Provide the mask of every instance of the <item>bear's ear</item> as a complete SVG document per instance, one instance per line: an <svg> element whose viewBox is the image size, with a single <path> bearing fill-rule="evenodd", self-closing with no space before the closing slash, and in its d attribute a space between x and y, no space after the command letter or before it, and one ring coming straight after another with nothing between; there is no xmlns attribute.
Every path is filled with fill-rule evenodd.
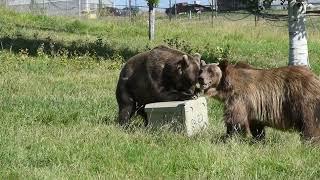
<svg viewBox="0 0 320 180"><path fill-rule="evenodd" d="M182 59L179 61L178 60L177 67L178 72L181 76L183 70L187 68L188 67L190 63L187 55L183 55Z"/></svg>
<svg viewBox="0 0 320 180"><path fill-rule="evenodd" d="M223 60L219 62L218 65L222 72L224 73L226 69L229 64L230 63L226 60Z"/></svg>
<svg viewBox="0 0 320 180"><path fill-rule="evenodd" d="M250 69L254 69L254 67L249 64L245 62L237 62L235 65L236 68L243 68Z"/></svg>
<svg viewBox="0 0 320 180"><path fill-rule="evenodd" d="M196 61L200 66L201 64L201 55L199 53L195 53L193 56Z"/></svg>
<svg viewBox="0 0 320 180"><path fill-rule="evenodd" d="M206 65L206 62L203 60L202 59L200 65L201 67Z"/></svg>

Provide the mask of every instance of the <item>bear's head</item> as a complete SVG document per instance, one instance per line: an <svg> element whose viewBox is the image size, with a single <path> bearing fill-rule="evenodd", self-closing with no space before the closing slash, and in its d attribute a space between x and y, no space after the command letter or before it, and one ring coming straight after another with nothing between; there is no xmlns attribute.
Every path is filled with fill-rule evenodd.
<svg viewBox="0 0 320 180"><path fill-rule="evenodd" d="M216 89L218 86L222 77L222 72L220 68L218 63L203 64L202 62L203 65L202 65L199 77L199 83L202 90L203 88L203 90L205 94L210 96L214 96L216 92Z"/></svg>
<svg viewBox="0 0 320 180"><path fill-rule="evenodd" d="M188 93L194 93L197 82L198 84L198 79L200 72L200 61L201 55L197 53L196 52L193 56L185 54L179 57L174 61L167 64L164 71L165 79L167 83L170 83L170 87L174 87L174 89Z"/></svg>

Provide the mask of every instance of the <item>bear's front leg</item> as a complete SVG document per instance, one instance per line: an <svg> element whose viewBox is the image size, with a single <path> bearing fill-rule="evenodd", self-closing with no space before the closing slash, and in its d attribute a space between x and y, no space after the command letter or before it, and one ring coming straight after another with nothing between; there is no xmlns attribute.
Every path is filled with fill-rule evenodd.
<svg viewBox="0 0 320 180"><path fill-rule="evenodd" d="M265 125L257 120L253 120L255 121L250 121L250 130L254 139L255 140L260 141L265 139Z"/></svg>
<svg viewBox="0 0 320 180"><path fill-rule="evenodd" d="M226 128L227 129L225 137L228 138L233 136L233 134L241 134L244 136L252 136L248 119L248 115L246 109L246 108L241 101L234 101L230 104L226 104L224 116L224 120Z"/></svg>
<svg viewBox="0 0 320 180"><path fill-rule="evenodd" d="M117 86L116 95L118 106L119 111L118 112L118 124L121 126L127 127L129 124L130 118L134 115L136 108L136 103L130 95L130 94L125 87L124 83Z"/></svg>

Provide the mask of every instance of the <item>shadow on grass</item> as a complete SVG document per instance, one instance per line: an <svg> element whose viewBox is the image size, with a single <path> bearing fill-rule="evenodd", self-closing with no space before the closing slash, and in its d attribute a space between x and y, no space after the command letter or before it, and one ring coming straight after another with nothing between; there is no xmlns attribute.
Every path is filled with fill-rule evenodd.
<svg viewBox="0 0 320 180"><path fill-rule="evenodd" d="M66 55L70 57L73 56L86 55L94 57L103 58L107 59L112 57L115 55L119 55L126 59L127 59L138 53L138 50L129 49L128 47L116 47L110 43L99 38L94 41L81 41L61 42L57 42L49 37L44 39L33 38L35 39L26 38L21 36L19 37L0 37L0 45L2 50L8 50L14 53L20 53L23 49L24 53L27 50L28 55L35 56L41 51L41 52L51 56L60 55Z"/></svg>

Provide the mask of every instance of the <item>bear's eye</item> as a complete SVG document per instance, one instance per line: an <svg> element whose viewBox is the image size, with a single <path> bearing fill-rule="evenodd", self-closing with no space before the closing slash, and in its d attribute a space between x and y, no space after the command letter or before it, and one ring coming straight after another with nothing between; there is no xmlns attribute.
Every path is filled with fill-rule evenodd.
<svg viewBox="0 0 320 180"><path fill-rule="evenodd" d="M201 68L199 72L201 74L203 71Z"/></svg>

